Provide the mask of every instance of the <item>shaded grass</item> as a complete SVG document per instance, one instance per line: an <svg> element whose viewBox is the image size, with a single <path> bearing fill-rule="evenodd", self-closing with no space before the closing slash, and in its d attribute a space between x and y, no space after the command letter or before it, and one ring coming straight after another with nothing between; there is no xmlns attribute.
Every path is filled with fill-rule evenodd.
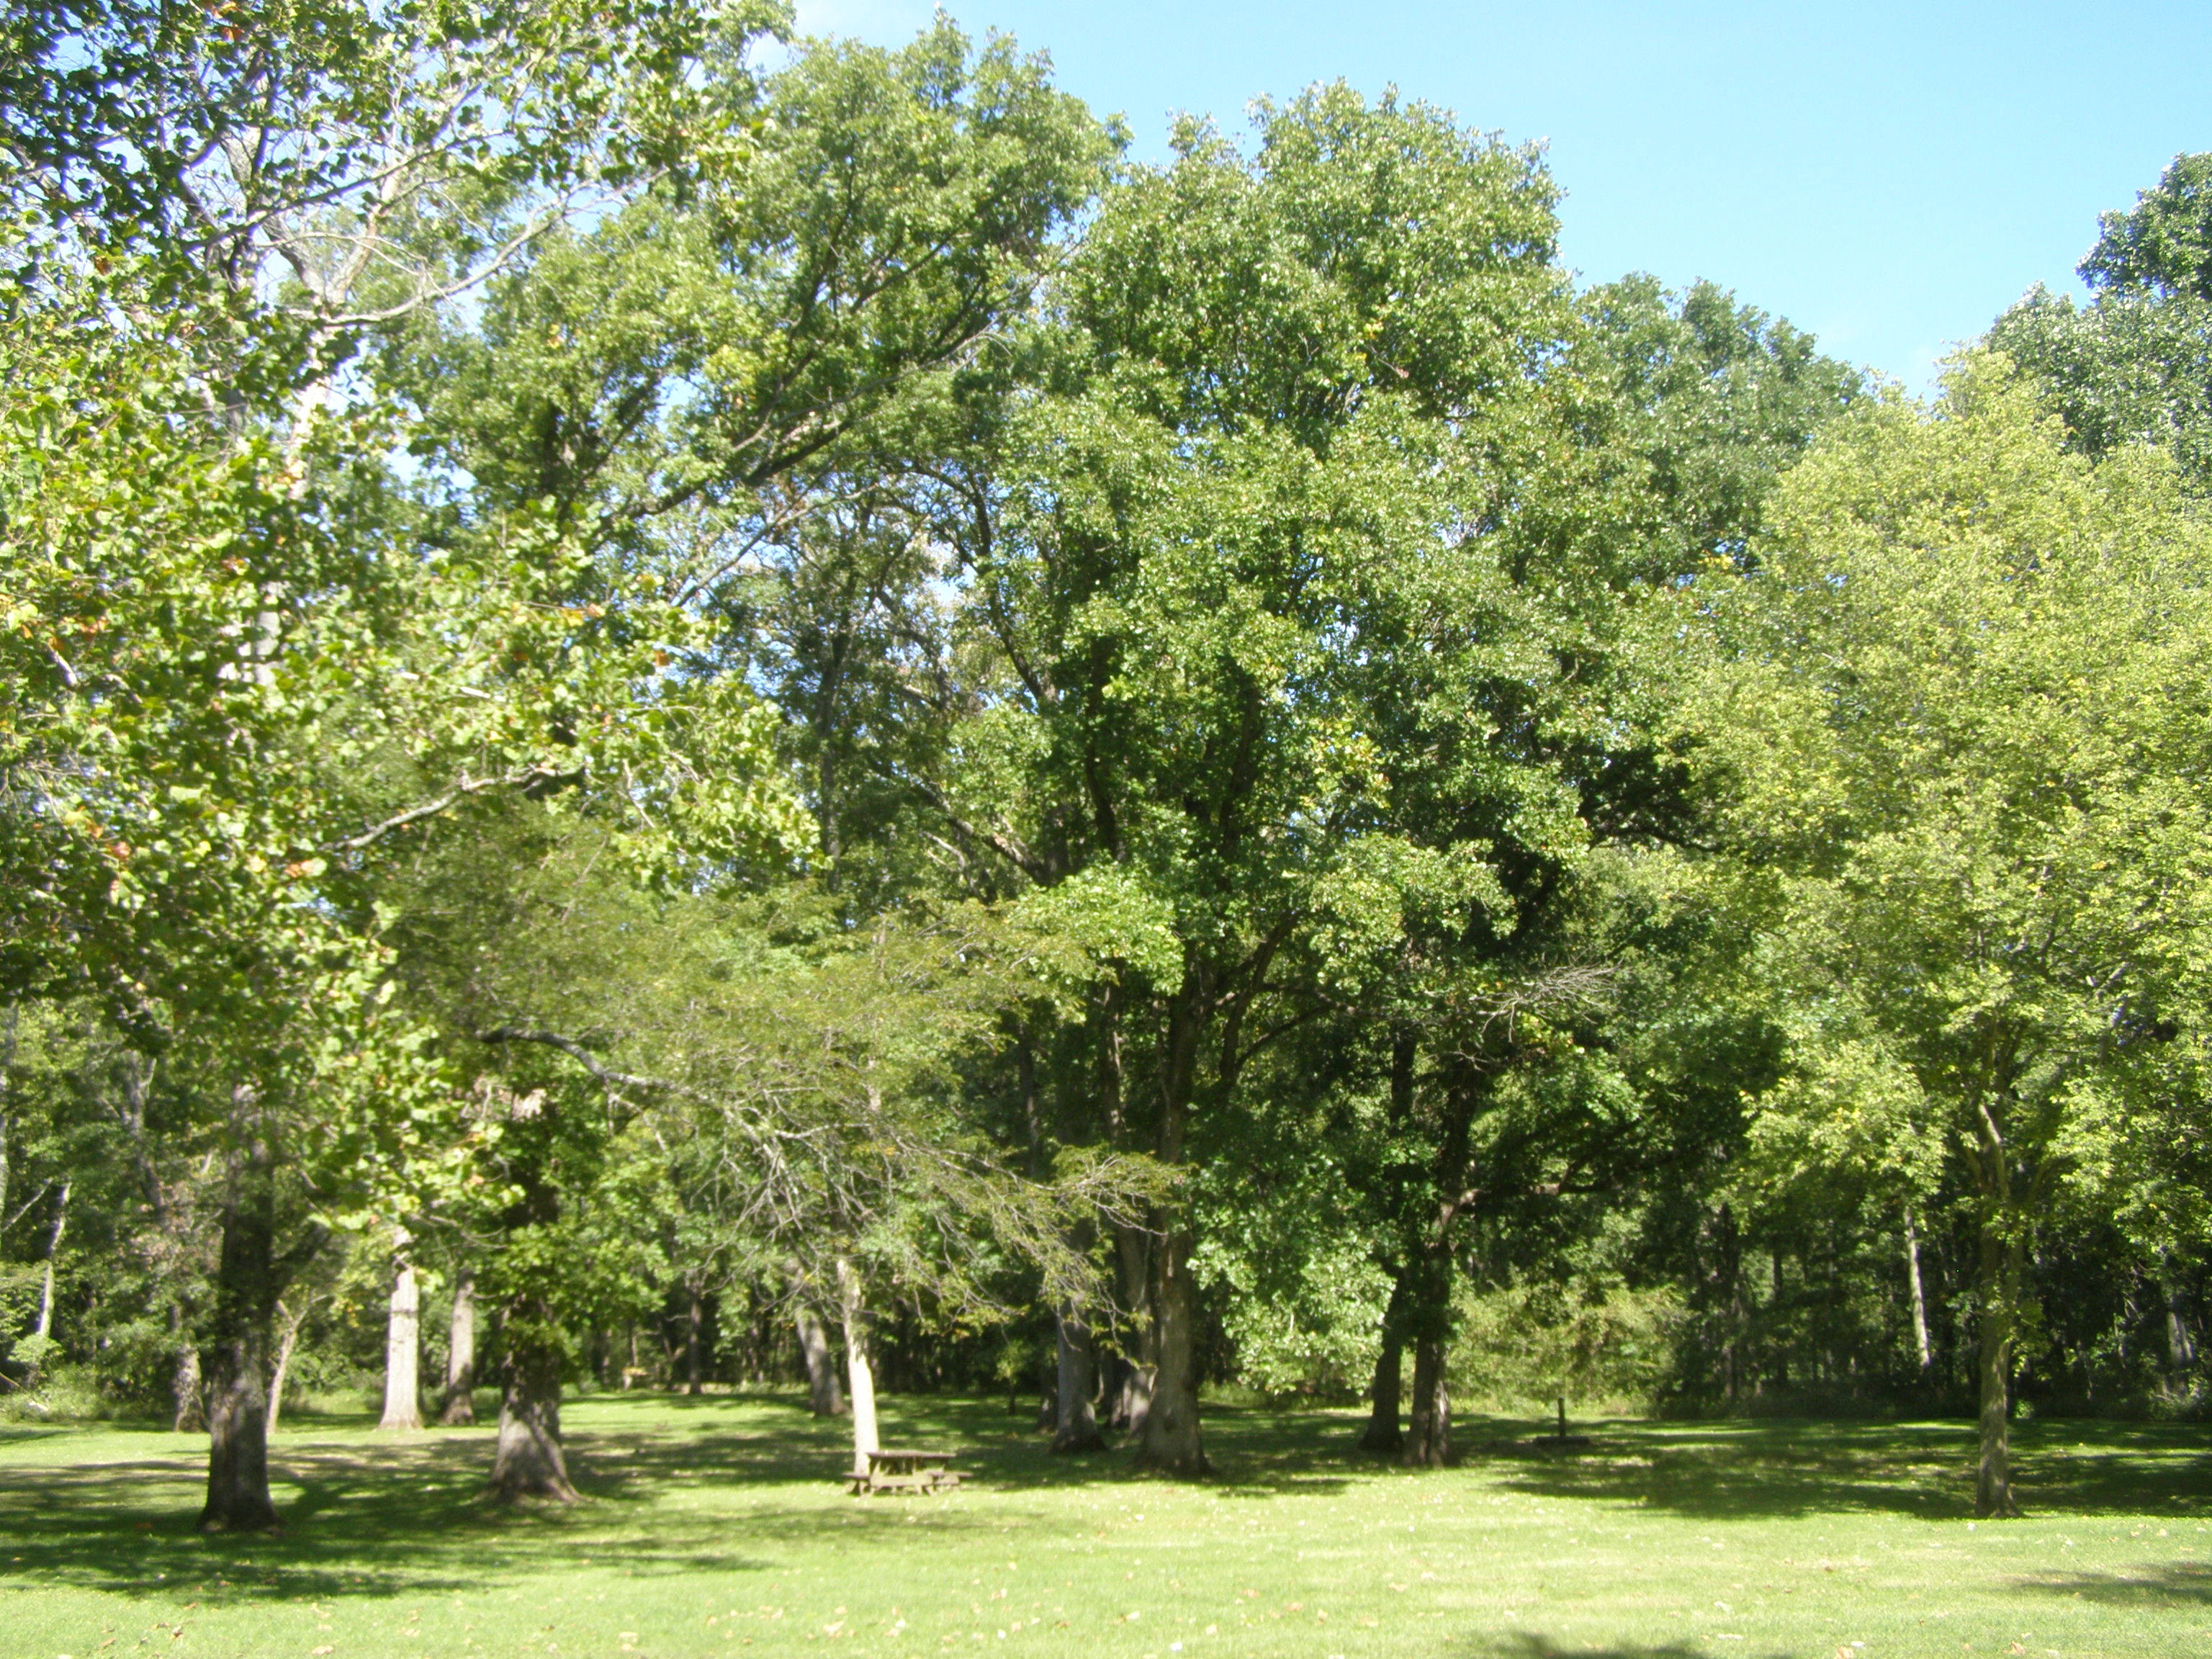
<svg viewBox="0 0 2212 1659"><path fill-rule="evenodd" d="M592 1399L567 1411L581 1505L503 1510L483 1499L489 1430L381 1437L361 1422L295 1422L274 1446L282 1535L210 1540L193 1533L204 1440L101 1425L0 1433L0 1659L142 1652L314 1656L691 1655L829 1648L915 1655L1011 1650L1097 1659L1431 1655L1482 1659L1951 1654L2168 1655L2212 1651L2212 1468L2199 1430L2040 1422L2020 1435L2026 1522L1970 1527L1969 1429L1959 1424L1605 1424L1577 1448L1547 1448L1530 1423L1465 1425L1462 1467L1428 1474L1389 1468L1348 1449L1359 1419L1346 1413L1214 1412L1207 1432L1219 1478L1194 1487L1135 1480L1120 1458L1054 1459L998 1407L952 1400L887 1401L887 1438L960 1448L971 1486L944 1498L852 1500L839 1486L844 1425L816 1422L790 1397Z"/></svg>

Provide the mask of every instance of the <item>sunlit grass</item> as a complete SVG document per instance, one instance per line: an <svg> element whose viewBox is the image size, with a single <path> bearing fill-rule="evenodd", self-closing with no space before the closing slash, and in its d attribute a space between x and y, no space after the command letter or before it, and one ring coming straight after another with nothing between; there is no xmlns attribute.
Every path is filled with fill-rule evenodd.
<svg viewBox="0 0 2212 1659"><path fill-rule="evenodd" d="M815 1424L788 1398L584 1401L567 1413L585 1504L507 1512L481 1500L488 1431L436 1431L395 1440L354 1423L295 1421L276 1446L286 1532L274 1539L202 1539L191 1530L204 1442L108 1427L0 1431L0 1659L129 1654L357 1656L696 1655L836 1646L857 1654L1032 1653L1110 1659L1608 1654L1618 1656L2175 1655L2212 1652L2212 1467L2198 1430L2039 1423L2021 1432L2025 1522L1969 1527L1969 1435L1965 1425L1606 1425L1570 1455L1529 1443L1535 1425L1463 1425L1460 1468L1408 1474L1352 1453L1349 1414L1218 1412L1208 1425L1218 1477L1191 1487L1133 1479L1119 1459L1057 1460L999 1407L931 1400L888 1401L887 1434L902 1443L960 1446L973 1484L948 1498L851 1499L838 1483L842 1425Z"/></svg>

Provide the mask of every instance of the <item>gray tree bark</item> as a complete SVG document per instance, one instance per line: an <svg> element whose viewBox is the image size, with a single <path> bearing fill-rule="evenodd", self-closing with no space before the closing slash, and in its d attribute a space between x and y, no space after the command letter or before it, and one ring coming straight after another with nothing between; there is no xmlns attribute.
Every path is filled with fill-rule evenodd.
<svg viewBox="0 0 2212 1659"><path fill-rule="evenodd" d="M199 1352L191 1336L180 1334L173 1376L173 1413L171 1431L180 1433L202 1431L206 1426L206 1410Z"/></svg>
<svg viewBox="0 0 2212 1659"><path fill-rule="evenodd" d="M396 1241L392 1287L388 1302L385 1398L380 1431L415 1431L423 1428L420 1403L420 1292L416 1271L407 1254L410 1241L404 1230Z"/></svg>
<svg viewBox="0 0 2212 1659"><path fill-rule="evenodd" d="M1153 1259L1152 1307L1158 1364L1138 1443L1139 1468L1185 1479L1200 1478L1208 1472L1200 1424L1197 1329L1199 1306L1191 1263L1196 1243L1189 1206L1173 1199L1164 1207ZM1186 1160L1188 1122L1195 1085L1200 1030L1210 1014L1212 987L1208 975L1191 974L1170 1012L1163 1058L1158 1158L1169 1168L1181 1167Z"/></svg>
<svg viewBox="0 0 2212 1659"><path fill-rule="evenodd" d="M289 1362L295 1348L298 1336L313 1299L304 1297L297 1311L288 1310L281 1298L277 1305L281 1325L270 1382L267 1416L268 1430L272 1435L278 1425Z"/></svg>
<svg viewBox="0 0 2212 1659"><path fill-rule="evenodd" d="M813 1309L802 1301L797 1304L793 1316L809 1379L810 1410L817 1417L844 1415L846 1407L825 1328Z"/></svg>
<svg viewBox="0 0 2212 1659"><path fill-rule="evenodd" d="M1054 1432L1050 1449L1055 1453L1076 1453L1103 1449L1104 1443L1092 1405L1097 1385L1097 1370L1093 1337L1089 1324L1072 1304L1062 1304L1055 1320L1056 1376Z"/></svg>
<svg viewBox="0 0 2212 1659"><path fill-rule="evenodd" d="M687 1286L688 1295L685 1356L688 1395L697 1396L703 1394L703 1345L705 1307L702 1293L696 1283Z"/></svg>
<svg viewBox="0 0 2212 1659"><path fill-rule="evenodd" d="M2009 1486L2008 1452L2009 1382L2023 1251L2019 1243L2008 1243L2000 1234L1995 1218L1984 1217L1980 1243L1980 1340L1978 1368L1979 1388L1979 1454L1977 1474L1976 1514L1983 1518L2011 1518L2021 1513Z"/></svg>
<svg viewBox="0 0 2212 1659"><path fill-rule="evenodd" d="M472 1273L465 1267L457 1270L451 1314L445 1382L439 1421L448 1427L474 1425L473 1393L475 1380L475 1300Z"/></svg>
<svg viewBox="0 0 2212 1659"><path fill-rule="evenodd" d="M1923 1381L1932 1375L1934 1364L1917 1230L1910 1205L1904 1211L1905 1247L1911 1299L1911 1310L1920 1374Z"/></svg>
<svg viewBox="0 0 2212 1659"><path fill-rule="evenodd" d="M1445 1369L1447 1343L1441 1335L1423 1335L1416 1340L1412 1406L1402 1462L1410 1468L1441 1468L1448 1462L1450 1455L1450 1409Z"/></svg>
<svg viewBox="0 0 2212 1659"><path fill-rule="evenodd" d="M842 1309L854 1443L854 1472L857 1476L871 1474L871 1457L880 1449L863 1285L859 1273L848 1261L841 1257L836 1264Z"/></svg>
<svg viewBox="0 0 2212 1659"><path fill-rule="evenodd" d="M1113 1428L1133 1439L1140 1438L1150 1407L1158 1367L1158 1322L1152 1310L1152 1236L1136 1226L1118 1226L1115 1231L1115 1257L1118 1291L1123 1306L1131 1311L1131 1327L1124 1334L1109 1370L1108 1422Z"/></svg>
<svg viewBox="0 0 2212 1659"><path fill-rule="evenodd" d="M559 1352L548 1342L514 1340L519 1334L510 1324L501 1360L501 1404L490 1491L495 1497L508 1502L525 1498L542 1498L562 1503L574 1502L578 1496L566 1468L560 1427L561 1364Z"/></svg>
<svg viewBox="0 0 2212 1659"><path fill-rule="evenodd" d="M1139 1458L1140 1467L1186 1479L1204 1476L1210 1468L1203 1447L1200 1425L1197 1334L1199 1311L1195 1282L1189 1266L1195 1242L1183 1212L1176 1210L1157 1255L1158 1271L1154 1304L1158 1335L1158 1365L1143 1421Z"/></svg>
<svg viewBox="0 0 2212 1659"><path fill-rule="evenodd" d="M1386 1330L1370 1382L1370 1413L1358 1443L1362 1450L1390 1455L1402 1449L1405 1442L1400 1419L1403 1389L1402 1365L1403 1341L1398 1335Z"/></svg>
<svg viewBox="0 0 2212 1659"><path fill-rule="evenodd" d="M54 1317L56 1259L64 1237L72 1182L65 1180L61 1186L45 1259L40 1304L34 1334L43 1340L51 1340ZM41 1362L34 1361L29 1367L29 1381L35 1384L42 1368Z"/></svg>
<svg viewBox="0 0 2212 1659"><path fill-rule="evenodd" d="M2185 1285L2172 1271L2170 1265L2164 1265L2160 1283L2166 1326L2170 1382L2174 1388L2180 1389L2197 1358L2197 1346L2189 1316L2188 1298Z"/></svg>
<svg viewBox="0 0 2212 1659"><path fill-rule="evenodd" d="M210 1442L207 1495L198 1524L204 1532L273 1529L279 1522L269 1490L267 1467L267 1392L274 1309L283 1287L276 1257L274 1151L260 1127L252 1091L242 1086L234 1091L234 1128L240 1140L230 1154L224 1193L221 1249L201 1365Z"/></svg>

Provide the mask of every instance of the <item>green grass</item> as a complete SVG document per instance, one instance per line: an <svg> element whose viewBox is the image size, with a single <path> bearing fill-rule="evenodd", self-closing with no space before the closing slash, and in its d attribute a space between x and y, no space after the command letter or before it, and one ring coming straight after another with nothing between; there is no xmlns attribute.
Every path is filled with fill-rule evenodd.
<svg viewBox="0 0 2212 1659"><path fill-rule="evenodd" d="M477 1496L490 1449L485 1431L379 1437L363 1424L301 1421L274 1449L287 1529L277 1538L204 1539L191 1531L203 1442L106 1426L0 1431L0 1659L137 1654L572 1659L800 1651L1184 1659L1612 1656L2171 1656L2212 1653L2212 1467L2200 1429L2038 1422L2020 1433L2019 1480L2028 1520L1969 1526L1966 1425L1606 1424L1570 1454L1530 1445L1534 1425L1463 1424L1461 1468L1414 1474L1349 1453L1349 1414L1221 1410L1208 1420L1217 1479L1188 1487L1132 1478L1118 1459L1054 1460L998 1408L963 1401L889 1401L887 1439L962 1448L972 1486L943 1498L848 1498L838 1484L840 1425L814 1424L792 1400L634 1398L577 1402L567 1415L584 1504L502 1511Z"/></svg>

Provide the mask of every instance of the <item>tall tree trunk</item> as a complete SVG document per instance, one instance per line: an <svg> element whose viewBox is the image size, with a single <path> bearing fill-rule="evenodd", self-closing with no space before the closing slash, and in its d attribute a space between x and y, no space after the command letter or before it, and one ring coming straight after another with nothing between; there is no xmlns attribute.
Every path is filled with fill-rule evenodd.
<svg viewBox="0 0 2212 1659"><path fill-rule="evenodd" d="M1415 1361L1410 1419L1403 1451L1403 1462L1408 1468L1441 1468L1449 1462L1451 1451L1449 1399L1445 1369L1449 1344L1442 1334L1425 1334L1415 1340Z"/></svg>
<svg viewBox="0 0 2212 1659"><path fill-rule="evenodd" d="M60 1189L45 1259L40 1304L34 1334L40 1340L38 1350L42 1358L33 1360L29 1368L29 1382L35 1383L43 1367L43 1352L46 1343L52 1340L54 1317L56 1261L64 1237L72 1183L65 1179Z"/></svg>
<svg viewBox="0 0 2212 1659"><path fill-rule="evenodd" d="M1374 1368L1370 1385L1370 1414L1358 1442L1361 1449L1381 1454L1396 1453L1404 1447L1404 1437L1400 1425L1403 1385L1402 1369L1403 1340L1387 1324Z"/></svg>
<svg viewBox="0 0 2212 1659"><path fill-rule="evenodd" d="M441 1423L448 1426L472 1425L474 1422L473 1395L475 1379L475 1304L473 1274L465 1267L456 1272L450 1321L445 1384L440 1415Z"/></svg>
<svg viewBox="0 0 2212 1659"><path fill-rule="evenodd" d="M1139 1467L1182 1478L1200 1478L1210 1470L1200 1437L1197 1337L1199 1310L1195 1283L1190 1267L1195 1243L1184 1207L1178 1203L1170 1210L1167 1231L1156 1253L1157 1273L1154 1304L1158 1337L1158 1367L1144 1420L1139 1455Z"/></svg>
<svg viewBox="0 0 2212 1659"><path fill-rule="evenodd" d="M1482 1099L1483 1077L1471 1067L1462 1067L1451 1079L1432 1169L1435 1214L1405 1279L1404 1332L1415 1348L1411 1413L1401 1460L1409 1468L1443 1468L1451 1456L1449 1402L1446 1367L1455 1322L1451 1302L1455 1269L1452 1238L1458 1222L1473 1197L1467 1190L1472 1166L1472 1127Z"/></svg>
<svg viewBox="0 0 2212 1659"><path fill-rule="evenodd" d="M2170 1262L2161 1260L2160 1285L2167 1333L2169 1385L2177 1390L2185 1387L2187 1375L2197 1361L2197 1346L2190 1322L2187 1291L2182 1279L2174 1273Z"/></svg>
<svg viewBox="0 0 2212 1659"><path fill-rule="evenodd" d="M178 1343L172 1384L174 1406L171 1431L179 1433L201 1431L206 1428L205 1402L199 1352L194 1338L182 1330L182 1314L173 1309L173 1339Z"/></svg>
<svg viewBox="0 0 2212 1659"><path fill-rule="evenodd" d="M1979 1445L1975 1513L1983 1518L2017 1516L2020 1513L2008 1483L2008 1413L2010 1373L2023 1251L2019 1243L2006 1240L1999 1215L1984 1215L1980 1240Z"/></svg>
<svg viewBox="0 0 2212 1659"><path fill-rule="evenodd" d="M19 1006L12 1002L7 1006L4 1019L0 1019L0 1109L3 1109L12 1092L12 1077L18 1042ZM0 1217L6 1216L11 1170L9 1131L12 1121L5 1109L0 1109Z"/></svg>
<svg viewBox="0 0 2212 1659"><path fill-rule="evenodd" d="M501 1402L490 1491L500 1500L541 1498L563 1503L574 1501L578 1496L567 1470L561 1437L562 1356L556 1335L551 1307L538 1299L510 1304L503 1313L500 1364Z"/></svg>
<svg viewBox="0 0 2212 1659"><path fill-rule="evenodd" d="M1086 1320L1072 1303L1063 1303L1057 1313L1055 1323L1056 1375L1054 1434L1050 1449L1055 1453L1076 1453L1103 1449L1104 1443L1095 1414L1093 1399L1098 1381L1093 1335Z"/></svg>
<svg viewBox="0 0 2212 1659"><path fill-rule="evenodd" d="M420 1405L420 1300L417 1272L408 1254L410 1240L403 1230L395 1242L394 1273L388 1304L385 1398L380 1431L416 1431L423 1427Z"/></svg>
<svg viewBox="0 0 2212 1659"><path fill-rule="evenodd" d="M1405 1442L1400 1421L1403 1392L1403 1358L1411 1263L1395 1268L1370 1389L1370 1415L1358 1442L1361 1449L1387 1455L1401 1451ZM1401 1028L1392 1036L1388 1119L1393 1134L1401 1133L1410 1120L1416 1099L1419 1043L1414 1033ZM1389 1209L1397 1212L1403 1202L1404 1178L1394 1175L1389 1180Z"/></svg>
<svg viewBox="0 0 2212 1659"><path fill-rule="evenodd" d="M870 1473L872 1455L880 1449L863 1285L859 1272L842 1256L836 1262L847 1364L854 1445L854 1474L862 1476Z"/></svg>
<svg viewBox="0 0 2212 1659"><path fill-rule="evenodd" d="M275 1249L276 1199L274 1151L258 1122L240 1122L241 1143L230 1152L222 1214L222 1243L202 1363L210 1443L207 1495L198 1524L204 1532L265 1530L278 1525L267 1475L267 1387L274 1310L283 1286ZM244 1119L258 1115L252 1090L234 1090L234 1109Z"/></svg>
<svg viewBox="0 0 2212 1659"><path fill-rule="evenodd" d="M267 1416L268 1431L272 1436L278 1425L289 1364L305 1318L312 1305L313 1297L302 1297L296 1311L287 1310L281 1298L278 1304L281 1325L270 1382Z"/></svg>
<svg viewBox="0 0 2212 1659"><path fill-rule="evenodd" d="M1209 1471L1200 1427L1197 1328L1199 1308L1191 1264L1196 1242L1188 1201L1176 1196L1161 1207L1159 1236L1153 1252L1152 1310L1157 1337L1157 1370L1139 1441L1139 1467L1182 1478L1199 1478ZM1170 1011L1163 1058L1158 1158L1169 1169L1180 1169L1186 1161L1188 1129L1196 1079L1199 1037L1212 1000L1212 977L1192 968Z"/></svg>
<svg viewBox="0 0 2212 1659"><path fill-rule="evenodd" d="M1908 1203L1904 1211L1905 1251L1910 1292L1911 1311L1920 1375L1923 1382L1932 1376L1934 1363L1929 1333L1917 1235L1911 1207Z"/></svg>
<svg viewBox="0 0 2212 1659"><path fill-rule="evenodd" d="M703 1395L703 1343L705 1310L703 1294L695 1282L687 1285L688 1301L685 1343L686 1391L689 1395L698 1396Z"/></svg>
<svg viewBox="0 0 2212 1659"><path fill-rule="evenodd" d="M825 1328L813 1308L802 1300L797 1304L793 1317L809 1380L811 1413L817 1417L844 1415L846 1407Z"/></svg>
<svg viewBox="0 0 2212 1659"><path fill-rule="evenodd" d="M489 1492L503 1502L538 1497L564 1504L578 1498L566 1465L559 1419L565 1355L556 1308L545 1290L520 1284L503 1296L500 1313L500 1418ZM509 1238L553 1227L559 1218L559 1195L537 1160L523 1162L520 1189L502 1218Z"/></svg>
<svg viewBox="0 0 2212 1659"><path fill-rule="evenodd" d="M1115 1262L1119 1295L1132 1320L1114 1357L1109 1401L1109 1423L1119 1432L1140 1439L1151 1406L1158 1367L1158 1322L1155 1310L1152 1258L1155 1240L1145 1229L1132 1225L1115 1226Z"/></svg>

